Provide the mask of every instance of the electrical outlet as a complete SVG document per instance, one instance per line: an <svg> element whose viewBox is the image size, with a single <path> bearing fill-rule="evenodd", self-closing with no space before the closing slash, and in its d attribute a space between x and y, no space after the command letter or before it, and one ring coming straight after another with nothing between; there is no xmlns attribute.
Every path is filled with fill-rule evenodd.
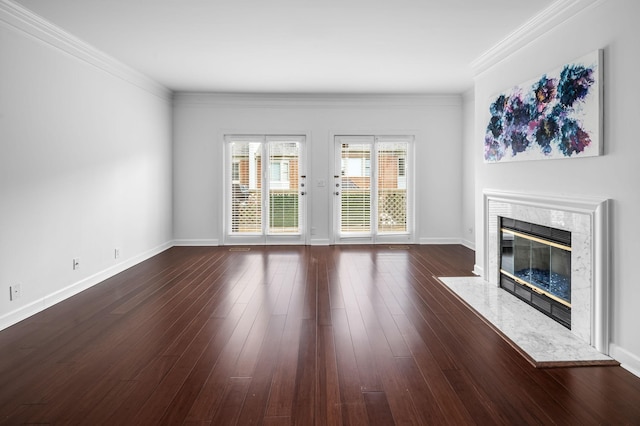
<svg viewBox="0 0 640 426"><path fill-rule="evenodd" d="M10 300L12 301L17 299L20 298L21 294L21 284L15 284L12 286L10 286Z"/></svg>
<svg viewBox="0 0 640 426"><path fill-rule="evenodd" d="M80 259L78 258L74 258L73 261L73 270L78 270L80 267Z"/></svg>
<svg viewBox="0 0 640 426"><path fill-rule="evenodd" d="M119 248L115 248L114 251L114 259L119 259L120 257L120 250Z"/></svg>

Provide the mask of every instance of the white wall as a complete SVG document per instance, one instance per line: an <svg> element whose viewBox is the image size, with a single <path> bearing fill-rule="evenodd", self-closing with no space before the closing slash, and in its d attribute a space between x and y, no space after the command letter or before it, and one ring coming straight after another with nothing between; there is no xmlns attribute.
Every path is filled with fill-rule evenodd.
<svg viewBox="0 0 640 426"><path fill-rule="evenodd" d="M153 93L93 65L71 45L13 18L4 8L0 16L0 329L79 291L166 247L172 239L171 154L171 106L169 93ZM9 286L21 283L22 297L9 301ZM80 270L73 271L72 258L80 258ZM121 258L115 259L114 248L121 249ZM141 77L132 74L132 81L145 81ZM22 30L12 25L14 21L20 23Z"/></svg>
<svg viewBox="0 0 640 426"><path fill-rule="evenodd" d="M223 240L222 205L223 150L222 137L225 133L296 133L309 134L310 161L307 180L310 184L308 202L310 226L315 231L310 240L310 244L326 244L331 242L331 188L333 169L331 155L333 148L332 133L349 133L374 134L383 133L416 134L417 201L416 214L418 219L417 242L427 243L448 242L460 242L461 181L460 164L462 131L461 100L460 96L440 97L415 96L407 97L251 96L177 94L174 101L174 236L179 243L221 244ZM318 179L325 179L327 187L317 187Z"/></svg>
<svg viewBox="0 0 640 426"><path fill-rule="evenodd" d="M475 105L474 90L472 89L463 94L463 119L462 123L463 133L463 138L461 156L461 167L462 185L461 195L462 199L461 222L460 226L463 237L463 244L472 249L475 249L475 206L474 202L475 186L475 167L476 151L474 148L476 139L475 136Z"/></svg>
<svg viewBox="0 0 640 426"><path fill-rule="evenodd" d="M636 374L640 374L640 334L637 326L640 322L638 272L638 258L640 254L640 192L637 187L640 180L638 128L640 104L637 100L637 79L640 60L638 45L640 34L637 18L640 14L640 3L627 0L597 1L476 77L476 108L475 154L476 162L476 266L484 265L482 190L486 188L546 194L606 197L613 200L611 223L612 238L611 253L612 268L611 333L611 355ZM488 105L494 95L521 82L527 81L597 49L604 49L604 156L592 158L489 164L483 163L483 139L489 116Z"/></svg>

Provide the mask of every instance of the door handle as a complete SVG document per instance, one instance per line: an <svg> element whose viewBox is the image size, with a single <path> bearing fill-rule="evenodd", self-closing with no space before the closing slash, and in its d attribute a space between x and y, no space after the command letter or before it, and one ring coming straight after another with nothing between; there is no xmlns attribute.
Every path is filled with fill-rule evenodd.
<svg viewBox="0 0 640 426"><path fill-rule="evenodd" d="M336 192L333 193L336 195L336 196L340 194L337 190Z"/></svg>
<svg viewBox="0 0 640 426"><path fill-rule="evenodd" d="M303 191L299 193L301 194L299 195L303 196L307 194L305 193L307 192Z"/></svg>

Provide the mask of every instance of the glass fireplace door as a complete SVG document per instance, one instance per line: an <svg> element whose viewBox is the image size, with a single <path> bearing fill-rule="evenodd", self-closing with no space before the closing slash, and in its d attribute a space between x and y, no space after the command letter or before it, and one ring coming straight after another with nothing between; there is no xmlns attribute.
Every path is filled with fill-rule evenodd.
<svg viewBox="0 0 640 426"><path fill-rule="evenodd" d="M571 299L570 277L571 271L571 247L530 235L502 228L501 272L509 276L521 284L526 285L570 307Z"/></svg>

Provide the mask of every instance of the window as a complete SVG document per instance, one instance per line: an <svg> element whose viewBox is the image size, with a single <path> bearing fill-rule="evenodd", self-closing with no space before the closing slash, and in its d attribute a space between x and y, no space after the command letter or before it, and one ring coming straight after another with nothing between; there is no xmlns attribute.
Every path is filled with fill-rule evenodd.
<svg viewBox="0 0 640 426"><path fill-rule="evenodd" d="M343 173L349 176L366 177L370 177L371 172L370 159L368 158L344 158L345 165L343 168Z"/></svg>
<svg viewBox="0 0 640 426"><path fill-rule="evenodd" d="M231 166L232 166L231 175L232 173L232 181L237 184L240 180L240 164L239 160L235 159L234 159Z"/></svg>
<svg viewBox="0 0 640 426"><path fill-rule="evenodd" d="M289 161L290 160L286 160L278 159L270 162L270 167L271 187L275 189L290 189Z"/></svg>

